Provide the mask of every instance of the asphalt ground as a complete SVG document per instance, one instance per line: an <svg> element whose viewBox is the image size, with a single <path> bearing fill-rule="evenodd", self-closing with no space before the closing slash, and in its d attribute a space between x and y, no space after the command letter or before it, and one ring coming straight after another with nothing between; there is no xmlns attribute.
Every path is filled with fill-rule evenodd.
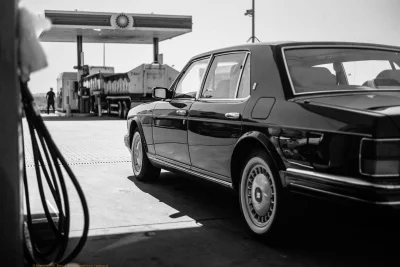
<svg viewBox="0 0 400 267"><path fill-rule="evenodd" d="M148 184L139 182L132 175L129 152L123 143L123 137L126 131L126 122L115 118L60 118L51 116L45 116L46 124L58 146L76 175L85 194L90 210L90 227L89 236L84 249L74 261L82 265L94 266L98 265L119 266L400 266L398 254L400 235L400 221L391 213L379 214L367 209L360 210L303 197L294 197L287 228L278 239L273 241L256 237L249 232L241 218L237 196L229 189L193 178L163 171L158 183ZM34 214L44 214L36 183L32 150L30 146L28 131L24 125L26 159L32 210ZM82 231L83 219L79 200L71 182L67 180L71 209L71 244L75 244ZM50 199L50 206L55 207L54 201Z"/></svg>

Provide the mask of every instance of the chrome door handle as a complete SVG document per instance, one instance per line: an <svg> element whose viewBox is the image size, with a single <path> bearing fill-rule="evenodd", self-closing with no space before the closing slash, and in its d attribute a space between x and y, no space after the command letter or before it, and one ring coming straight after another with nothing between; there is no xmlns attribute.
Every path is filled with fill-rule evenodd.
<svg viewBox="0 0 400 267"><path fill-rule="evenodd" d="M235 112L231 112L233 113L226 113L225 116L226 118L231 119L238 119L240 118L240 114Z"/></svg>
<svg viewBox="0 0 400 267"><path fill-rule="evenodd" d="M185 110L176 110L176 112L177 114L182 116L186 115L187 111Z"/></svg>

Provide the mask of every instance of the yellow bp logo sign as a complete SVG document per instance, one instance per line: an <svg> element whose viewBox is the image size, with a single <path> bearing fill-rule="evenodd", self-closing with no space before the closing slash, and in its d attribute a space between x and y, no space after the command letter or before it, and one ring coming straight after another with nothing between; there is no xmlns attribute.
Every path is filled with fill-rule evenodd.
<svg viewBox="0 0 400 267"><path fill-rule="evenodd" d="M125 29L132 27L133 27L133 18L123 13L120 14L111 16L111 24L114 28Z"/></svg>
<svg viewBox="0 0 400 267"><path fill-rule="evenodd" d="M117 26L119 26L121 28L126 28L129 24L129 20L128 16L125 15L125 14L121 14L117 16L116 21Z"/></svg>

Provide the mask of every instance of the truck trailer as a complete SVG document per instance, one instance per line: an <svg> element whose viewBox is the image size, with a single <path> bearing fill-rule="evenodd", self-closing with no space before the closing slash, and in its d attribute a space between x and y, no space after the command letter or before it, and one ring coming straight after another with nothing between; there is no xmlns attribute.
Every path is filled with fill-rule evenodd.
<svg viewBox="0 0 400 267"><path fill-rule="evenodd" d="M57 82L57 90L56 94L57 94L56 106L57 110L64 113L68 112L75 113L79 112L79 104L78 100L79 96L79 92L78 87L79 87L78 80L78 76L77 72L64 72L58 75ZM100 72L103 73L114 73L114 67L106 67L90 66L88 68L89 76Z"/></svg>
<svg viewBox="0 0 400 267"><path fill-rule="evenodd" d="M102 72L99 68L98 73L90 74L83 78L83 86L86 92L90 97L90 111L101 114L106 111L108 115L116 114L121 118L126 118L129 110L134 107L145 102L153 101L152 96L152 89L157 86L169 88L177 77L179 72L168 65L164 64L152 63L154 64L142 64L126 73L118 73Z"/></svg>

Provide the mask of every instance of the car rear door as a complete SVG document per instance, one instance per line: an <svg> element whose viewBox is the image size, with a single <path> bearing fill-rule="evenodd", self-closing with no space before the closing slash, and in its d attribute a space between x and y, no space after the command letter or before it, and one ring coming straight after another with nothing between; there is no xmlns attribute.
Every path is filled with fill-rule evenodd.
<svg viewBox="0 0 400 267"><path fill-rule="evenodd" d="M201 87L206 68L210 58L208 57L193 61L185 68L175 84L174 93L171 100L164 101L157 103L153 114L154 118L153 129L153 136L156 155L158 159L183 167L190 168L190 160L188 148L187 123L187 119L189 110L194 101L197 94Z"/></svg>
<svg viewBox="0 0 400 267"><path fill-rule="evenodd" d="M205 83L202 90L198 95L196 100L192 105L189 112L188 121L188 140L190 159L191 157L192 170L221 179L226 181L230 181L230 159L235 145L242 131L242 115L250 95L250 54L245 51L238 51L228 53L215 55L210 65Z"/></svg>

